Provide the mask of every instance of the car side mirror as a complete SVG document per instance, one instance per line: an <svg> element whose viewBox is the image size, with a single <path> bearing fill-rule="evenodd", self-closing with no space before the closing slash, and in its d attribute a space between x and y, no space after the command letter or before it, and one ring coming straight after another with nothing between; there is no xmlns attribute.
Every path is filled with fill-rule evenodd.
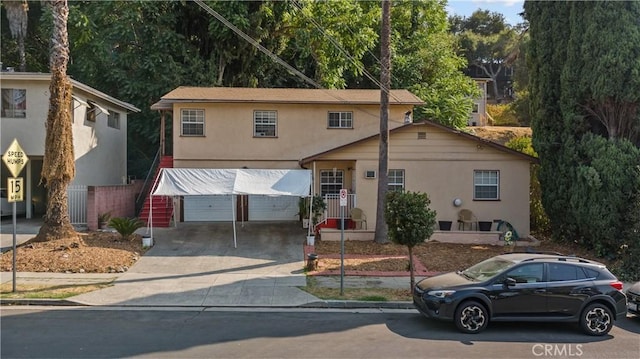
<svg viewBox="0 0 640 359"><path fill-rule="evenodd" d="M508 287L511 286L515 286L516 284L516 280L514 278L508 277L504 280L503 284Z"/></svg>

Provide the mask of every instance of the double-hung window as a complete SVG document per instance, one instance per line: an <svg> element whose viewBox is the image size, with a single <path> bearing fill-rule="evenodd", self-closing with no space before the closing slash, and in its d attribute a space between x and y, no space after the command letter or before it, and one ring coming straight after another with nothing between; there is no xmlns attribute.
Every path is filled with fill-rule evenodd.
<svg viewBox="0 0 640 359"><path fill-rule="evenodd" d="M404 190L405 182L404 184L405 175L404 170L400 169L393 169L388 171L388 191L400 191Z"/></svg>
<svg viewBox="0 0 640 359"><path fill-rule="evenodd" d="M116 112L112 111L110 111L108 116L108 120L107 123L108 127L116 129L120 129L120 114Z"/></svg>
<svg viewBox="0 0 640 359"><path fill-rule="evenodd" d="M328 128L353 128L353 112L328 112Z"/></svg>
<svg viewBox="0 0 640 359"><path fill-rule="evenodd" d="M10 88L8 89L2 89L0 94L1 98L1 116L8 118L26 118L26 89L14 89Z"/></svg>
<svg viewBox="0 0 640 359"><path fill-rule="evenodd" d="M339 194L341 189L343 188L344 178L344 170L320 170L320 185L321 195L323 196L327 194Z"/></svg>
<svg viewBox="0 0 640 359"><path fill-rule="evenodd" d="M499 171L493 170L474 170L474 200L499 200Z"/></svg>
<svg viewBox="0 0 640 359"><path fill-rule="evenodd" d="M181 109L181 135L186 136L204 136L204 109Z"/></svg>
<svg viewBox="0 0 640 359"><path fill-rule="evenodd" d="M277 133L277 111L260 111L256 110L254 113L254 137L276 137Z"/></svg>

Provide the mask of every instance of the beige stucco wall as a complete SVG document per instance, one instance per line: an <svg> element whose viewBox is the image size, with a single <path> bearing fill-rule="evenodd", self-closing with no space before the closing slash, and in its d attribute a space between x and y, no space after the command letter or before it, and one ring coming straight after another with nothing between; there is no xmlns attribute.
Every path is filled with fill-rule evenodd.
<svg viewBox="0 0 640 359"><path fill-rule="evenodd" d="M91 99L109 111L115 111L120 113L120 129L115 129L107 126L107 115L99 111L95 122L85 121L86 108L74 100L73 127L73 138L76 169L76 175L72 184L105 185L122 184L127 175L127 112L113 106L101 99L80 89L74 88L73 94L84 101ZM45 126L49 102L48 92L49 82L48 77L40 75L28 80L9 79L0 75L2 88L26 89L27 105L26 118L0 118L0 151L4 153L15 137L21 146L29 157L40 158L44 155L46 130ZM36 178L33 182L40 182Z"/></svg>
<svg viewBox="0 0 640 359"><path fill-rule="evenodd" d="M174 151L173 151L175 167L215 167L220 163L225 168L241 166L252 168L285 168L303 158L379 132L379 105L360 105L354 106L342 105L264 104L178 104L174 104L173 129ZM180 136L180 113L183 108L205 110L205 137ZM253 137L253 110L277 111L277 138ZM353 111L353 129L327 129L328 111ZM414 109L409 105L397 105L390 108L390 129L403 125L405 111ZM227 161L243 161L232 165L226 164ZM252 164L243 164L248 158Z"/></svg>
<svg viewBox="0 0 640 359"><path fill-rule="evenodd" d="M529 162L521 158L434 127L416 125L392 134L390 139L389 162L389 169L405 169L405 190L428 193L431 200L431 207L437 211L437 220L451 220L455 229L458 209L465 208L472 210L480 221L491 221L495 219L503 219L513 224L519 235L524 236L529 235ZM376 139L346 148L343 150L323 157L321 163L339 163L340 159L348 160L358 158L354 169L351 173L356 182L354 188L350 188L350 193L357 193L357 206L364 209L367 215L370 229L375 225L376 207L377 179L366 179L363 174L368 170L378 170L378 143ZM500 172L500 201L481 201L473 199L473 178L474 170L496 170ZM458 208L453 205L454 198L461 198L463 205ZM426 139L417 139L417 132L426 132ZM316 182L316 192L320 188Z"/></svg>

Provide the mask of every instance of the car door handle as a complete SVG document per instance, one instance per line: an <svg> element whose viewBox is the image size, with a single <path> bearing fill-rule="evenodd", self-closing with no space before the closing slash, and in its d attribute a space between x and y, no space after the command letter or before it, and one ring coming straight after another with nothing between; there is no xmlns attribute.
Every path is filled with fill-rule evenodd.
<svg viewBox="0 0 640 359"><path fill-rule="evenodd" d="M537 294L542 293L546 293L546 289L538 289L533 292Z"/></svg>

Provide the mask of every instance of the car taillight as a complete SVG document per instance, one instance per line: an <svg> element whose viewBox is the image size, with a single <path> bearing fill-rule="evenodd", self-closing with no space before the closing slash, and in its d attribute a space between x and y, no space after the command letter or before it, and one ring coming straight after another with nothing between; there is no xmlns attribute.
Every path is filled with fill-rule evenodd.
<svg viewBox="0 0 640 359"><path fill-rule="evenodd" d="M622 291L623 289L623 283L619 281L614 281L616 282L611 282L610 285L611 286L617 290Z"/></svg>

